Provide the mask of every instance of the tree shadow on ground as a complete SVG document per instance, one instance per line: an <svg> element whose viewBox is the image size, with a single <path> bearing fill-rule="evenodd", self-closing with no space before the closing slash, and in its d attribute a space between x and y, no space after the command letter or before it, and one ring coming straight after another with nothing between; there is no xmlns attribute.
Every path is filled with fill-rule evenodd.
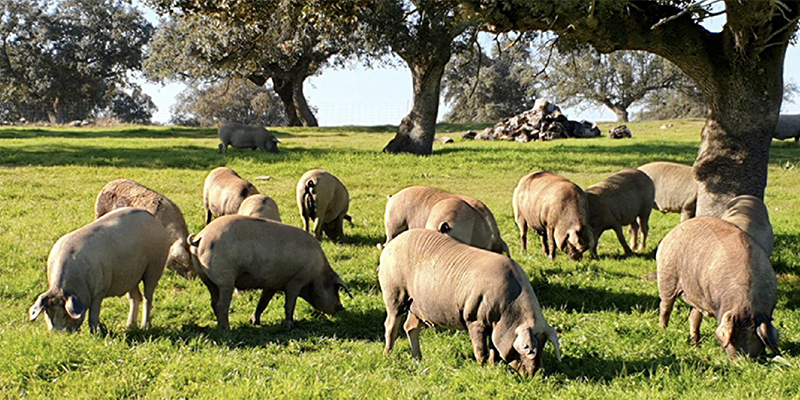
<svg viewBox="0 0 800 400"><path fill-rule="evenodd" d="M65 138L85 139L92 138L123 138L138 139L142 138L157 139L179 138L196 139L215 139L219 136L217 128L186 127L142 127L77 128L8 128L0 129L0 139ZM302 131L296 133L281 127L267 129L278 138L287 138L315 136L310 134L303 134ZM324 132L341 131L340 136L344 135L347 130L324 128ZM356 131L370 132L366 126L365 129ZM381 127L376 128L379 132Z"/></svg>
<svg viewBox="0 0 800 400"><path fill-rule="evenodd" d="M773 268L778 273L787 273L800 276L800 255L797 250L800 250L800 233L783 234L775 234L774 252L771 258Z"/></svg>
<svg viewBox="0 0 800 400"><path fill-rule="evenodd" d="M106 128L12 128L0 129L0 139L22 139L47 138L170 138L212 139L217 137L217 128L199 128L177 127L160 128L154 127L110 127Z"/></svg>
<svg viewBox="0 0 800 400"><path fill-rule="evenodd" d="M249 323L233 324L229 331L221 330L214 321L208 326L200 326L193 324L185 324L175 328L167 327L156 327L146 330L135 329L118 333L108 332L110 336L122 336L129 345L146 342L156 338L170 340L173 344L190 342L199 339L207 339L232 349L262 347L269 344L283 345L295 341L305 341L316 338L338 338L349 340L383 341L383 325L385 314L384 310L372 309L363 312L346 310L337 314L334 321L316 312L306 318L295 320L293 329L284 328L280 322L262 322L262 326L254 326Z"/></svg>
<svg viewBox="0 0 800 400"><path fill-rule="evenodd" d="M644 309L657 309L660 300L657 296L633 293L618 292L591 287L582 287L573 284L565 285L557 283L536 281L531 283L539 301L543 307L564 310L571 312L583 312L611 311L628 312Z"/></svg>
<svg viewBox="0 0 800 400"><path fill-rule="evenodd" d="M634 167L655 160L673 161L684 163L691 162L696 156L698 146L690 144L653 142L613 146L592 145L582 146L576 146L569 142L561 142L547 147L530 144L512 147L494 148L490 149L479 147L449 147L438 149L433 155L445 155L453 153L470 153L483 160L489 162L496 157L498 162L509 158L518 159L535 152L546 161L561 162L565 160L580 159L581 163L575 163L571 166L566 166L560 169L569 172L582 172L593 166L625 165L630 167ZM601 154L615 156L610 159L593 156Z"/></svg>
<svg viewBox="0 0 800 400"><path fill-rule="evenodd" d="M208 170L224 164L230 159L246 160L264 164L292 161L311 154L318 158L330 152L326 149L296 147L276 153L246 150L229 151L226 155L219 154L215 149L197 146L164 146L141 148L106 148L99 145L92 146L73 144L56 144L21 146L10 148L0 147L0 165L7 167L26 166L104 166L150 168L154 169L173 168L201 170Z"/></svg>
<svg viewBox="0 0 800 400"><path fill-rule="evenodd" d="M778 295L779 307L784 307L790 310L795 310L800 309L800 291L796 286L795 282L800 278L800 253L797 252L800 247L800 234L796 233L787 234L782 233L775 235L775 245L773 253L771 257L772 266L779 278ZM781 284L781 280L789 280L789 285Z"/></svg>

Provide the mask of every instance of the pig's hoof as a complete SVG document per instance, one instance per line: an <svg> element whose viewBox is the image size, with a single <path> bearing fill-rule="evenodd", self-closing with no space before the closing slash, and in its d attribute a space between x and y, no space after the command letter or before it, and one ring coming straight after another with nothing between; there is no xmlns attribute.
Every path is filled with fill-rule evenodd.
<svg viewBox="0 0 800 400"><path fill-rule="evenodd" d="M286 329L292 329L294 326L294 321L288 320L286 320L281 323L282 327Z"/></svg>

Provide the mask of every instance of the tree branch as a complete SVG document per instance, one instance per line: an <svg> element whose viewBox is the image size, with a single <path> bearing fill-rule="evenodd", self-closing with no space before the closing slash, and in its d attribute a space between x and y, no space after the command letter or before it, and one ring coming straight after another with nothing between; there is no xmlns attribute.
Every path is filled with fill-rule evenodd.
<svg viewBox="0 0 800 400"><path fill-rule="evenodd" d="M651 27L651 30L655 29L664 24L681 17L696 8L702 7L706 2L709 5L719 2L723 0L700 0L699 2L693 3L686 7L675 15L669 17L663 18Z"/></svg>

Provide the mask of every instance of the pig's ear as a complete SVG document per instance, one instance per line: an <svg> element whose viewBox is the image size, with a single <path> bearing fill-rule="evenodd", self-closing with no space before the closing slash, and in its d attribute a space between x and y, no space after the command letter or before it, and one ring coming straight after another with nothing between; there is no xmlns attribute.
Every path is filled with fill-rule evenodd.
<svg viewBox="0 0 800 400"><path fill-rule="evenodd" d="M30 308L29 311L29 321L33 321L37 319L40 315L44 309L45 304L47 300L46 293L41 294Z"/></svg>
<svg viewBox="0 0 800 400"><path fill-rule="evenodd" d="M556 357L558 362L561 362L561 354L560 345L557 332L552 326L548 326L546 330L547 337L550 342L554 345Z"/></svg>
<svg viewBox="0 0 800 400"><path fill-rule="evenodd" d="M447 221L443 222L439 225L438 230L441 233L445 234L451 230L452 230L451 226L450 226Z"/></svg>
<svg viewBox="0 0 800 400"><path fill-rule="evenodd" d="M353 296L348 287L341 278L337 277L335 283L336 289L342 288L349 296L352 300Z"/></svg>
<svg viewBox="0 0 800 400"><path fill-rule="evenodd" d="M718 327L716 330L716 334L721 343L723 348L730 346L731 339L734 333L734 327L735 323L733 315L730 311L726 311L722 316Z"/></svg>
<svg viewBox="0 0 800 400"><path fill-rule="evenodd" d="M76 319L81 319L84 315L86 311L87 307L74 295L70 294L67 298L65 305L65 309L67 313L71 318Z"/></svg>
<svg viewBox="0 0 800 400"><path fill-rule="evenodd" d="M768 318L764 317L758 317L757 320L758 326L756 330L758 336L765 346L771 350L774 354L780 354L778 347L778 342L779 334L777 329L773 326Z"/></svg>

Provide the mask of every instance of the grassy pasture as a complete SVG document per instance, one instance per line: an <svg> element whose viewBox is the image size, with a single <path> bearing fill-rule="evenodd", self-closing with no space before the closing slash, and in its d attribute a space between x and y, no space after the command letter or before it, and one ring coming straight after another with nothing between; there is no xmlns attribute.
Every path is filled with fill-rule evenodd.
<svg viewBox="0 0 800 400"><path fill-rule="evenodd" d="M668 330L659 329L657 284L645 276L655 271L656 244L679 222L679 215L654 213L646 253L626 259L610 230L601 239L598 258L572 262L561 252L553 263L542 256L536 235L530 236L530 251L522 256L511 208L512 191L520 176L539 168L556 172L585 187L624 167L634 167L656 159L692 163L697 152L702 121L672 121L676 126L667 132L658 129L662 122L630 123L635 138L616 141L603 138L542 143L466 142L435 146L434 157L380 154L395 127L292 129L276 129L283 150L279 155L231 149L226 156L216 153L216 130L142 127L98 128L0 128L0 396L6 398L495 398L795 398L800 396L800 207L800 148L793 142L774 142L766 197L777 239L772 263L779 276L779 299L774 317L784 358L729 362L714 336L714 321L705 319L701 346L688 344L688 306L679 300ZM107 181L125 176L169 196L183 210L191 233L202 229L202 183L209 169L224 165L232 168L278 202L284 222L302 227L294 197L295 182L306 169L323 168L337 175L350 189L353 226L345 225L346 242L338 245L326 239L322 245L334 268L350 286L356 298L342 297L347 311L329 318L316 312L303 301L298 301L295 330L282 329L283 296L276 296L262 318L266 326L254 327L247 322L259 295L248 291L233 298L230 333L217 330L206 288L198 281L187 281L167 270L156 291L152 330L123 329L128 307L126 298L106 299L101 317L102 334L48 334L42 321L26 323L27 309L46 286L46 258L57 238L92 221L95 196ZM564 361L557 364L550 345L545 346L545 373L524 380L508 367L475 364L467 333L429 329L422 332L423 361L415 361L403 336L389 358L382 357L384 308L375 275L380 251L374 245L384 240L382 217L387 195L411 184L428 185L479 197L492 209L515 258L528 274L549 322L560 332ZM442 125L438 132L458 138L467 126ZM274 180L253 180L266 174Z"/></svg>

